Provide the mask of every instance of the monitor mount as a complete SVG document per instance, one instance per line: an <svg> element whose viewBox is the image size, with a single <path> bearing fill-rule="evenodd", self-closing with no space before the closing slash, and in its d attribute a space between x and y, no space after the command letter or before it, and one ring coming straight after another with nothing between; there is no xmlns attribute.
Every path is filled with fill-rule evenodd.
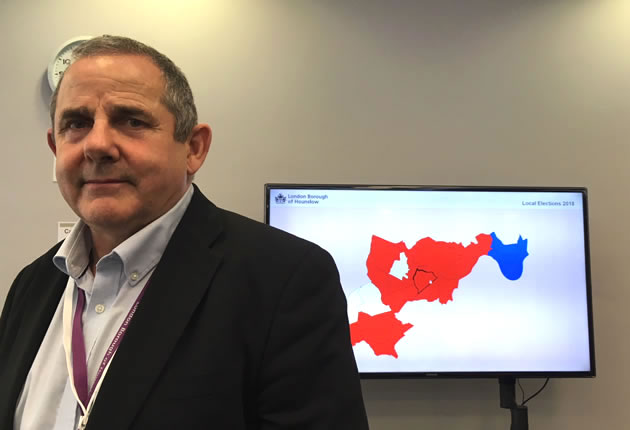
<svg viewBox="0 0 630 430"><path fill-rule="evenodd" d="M499 377L500 393L500 407L511 410L511 423L510 430L528 430L528 413L527 406L517 404L515 390L515 385L516 377Z"/></svg>

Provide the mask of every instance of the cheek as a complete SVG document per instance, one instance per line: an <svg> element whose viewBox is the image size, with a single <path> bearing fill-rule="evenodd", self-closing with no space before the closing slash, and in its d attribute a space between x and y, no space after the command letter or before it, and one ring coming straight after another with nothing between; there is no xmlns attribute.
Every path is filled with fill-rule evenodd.
<svg viewBox="0 0 630 430"><path fill-rule="evenodd" d="M58 187L61 193L65 200L74 199L78 191L76 187L74 186L74 182L68 172L57 167L56 178Z"/></svg>
<svg viewBox="0 0 630 430"><path fill-rule="evenodd" d="M68 184L66 183L72 182L73 172L74 170L69 162L68 158L61 157L57 157L55 164L56 164L55 169L57 180L60 186Z"/></svg>
<svg viewBox="0 0 630 430"><path fill-rule="evenodd" d="M57 156L55 160L55 171L57 180L61 185L61 181L66 179L68 174L67 162L65 158Z"/></svg>
<svg viewBox="0 0 630 430"><path fill-rule="evenodd" d="M55 165L55 172L58 185L64 195L67 195L76 191L77 179L80 173L80 166L82 157L72 151L58 150Z"/></svg>
<svg viewBox="0 0 630 430"><path fill-rule="evenodd" d="M129 165L135 175L144 180L155 184L160 183L171 183L179 178L179 176L185 175L187 163L186 154L183 150L155 153L148 156L143 153L144 157L128 157Z"/></svg>
<svg viewBox="0 0 630 430"><path fill-rule="evenodd" d="M81 162L83 158L83 151L79 145L63 145L60 147L58 147L56 155L56 168L58 173L71 173L72 169L77 167Z"/></svg>

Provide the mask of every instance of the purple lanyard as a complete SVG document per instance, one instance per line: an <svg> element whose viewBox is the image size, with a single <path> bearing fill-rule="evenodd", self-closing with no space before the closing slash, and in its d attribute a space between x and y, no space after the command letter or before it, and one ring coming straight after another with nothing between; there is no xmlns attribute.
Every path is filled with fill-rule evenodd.
<svg viewBox="0 0 630 430"><path fill-rule="evenodd" d="M88 391L87 364L85 342L83 333L82 316L85 306L86 299L84 290L78 289L79 295L73 321L72 336L72 358L74 382L75 388L81 402L87 408L90 399L98 382L102 376L105 369L117 350L124 336L150 281L149 279L138 296L106 352L99 368L94 382L92 388Z"/></svg>

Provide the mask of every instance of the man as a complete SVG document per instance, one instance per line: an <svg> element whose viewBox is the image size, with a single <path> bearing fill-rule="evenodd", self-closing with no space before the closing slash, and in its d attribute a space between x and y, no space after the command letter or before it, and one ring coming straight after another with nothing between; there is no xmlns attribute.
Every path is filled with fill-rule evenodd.
<svg viewBox="0 0 630 430"><path fill-rule="evenodd" d="M333 261L326 252L312 244L214 206L191 182L204 161L211 141L210 127L198 123L192 94L184 75L169 59L148 46L127 38L104 36L83 43L52 97L48 144L57 157L57 180L63 197L80 219L70 236L21 271L11 287L0 320L0 429L7 429L204 429L368 429L350 340L344 297Z"/></svg>

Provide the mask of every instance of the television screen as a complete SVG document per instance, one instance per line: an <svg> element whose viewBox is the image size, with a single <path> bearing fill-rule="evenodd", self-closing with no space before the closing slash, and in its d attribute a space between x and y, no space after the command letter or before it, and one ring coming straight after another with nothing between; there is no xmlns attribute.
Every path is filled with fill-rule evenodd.
<svg viewBox="0 0 630 430"><path fill-rule="evenodd" d="M413 376L419 377L570 376L595 376L588 238L587 191L583 188L467 187L427 187L266 184L266 223L318 244L332 255L338 267L342 286L347 299L351 338L359 372L366 377Z"/></svg>

